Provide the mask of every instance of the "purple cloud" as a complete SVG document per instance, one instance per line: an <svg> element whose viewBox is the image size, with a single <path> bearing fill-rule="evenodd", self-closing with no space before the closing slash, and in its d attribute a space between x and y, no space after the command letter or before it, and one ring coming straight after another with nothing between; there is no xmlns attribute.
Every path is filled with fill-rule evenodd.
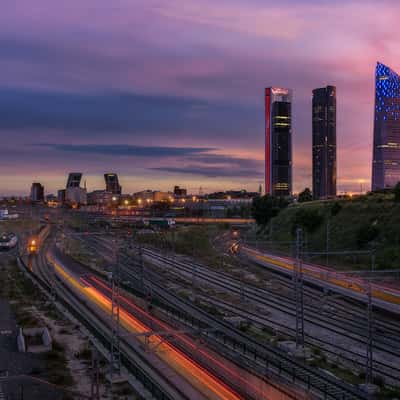
<svg viewBox="0 0 400 400"><path fill-rule="evenodd" d="M376 2L371 0L353 0L338 2L307 0L284 0L278 4L271 0L205 0L200 4L194 0L140 0L133 2L99 0L59 2L37 0L34 6L30 0L4 0L0 20L0 134L8 139L0 151L0 187L23 193L27 192L26 183L41 175L51 188L56 186L72 163L90 171L97 171L99 162L72 151L64 158L65 151L52 147L40 149L41 164L32 144L42 141L55 146L72 142L79 146L88 144L175 147L215 148L226 157L255 160L257 165L236 164L237 178L222 176L213 179L204 168L214 168L212 156L197 155L190 160L179 158L180 165L149 157L142 169L135 169L135 173L158 182L162 167L166 165L176 173L190 165L205 185L225 187L247 184L253 190L257 174L262 174L263 142L263 87L272 85L294 88L294 168L295 190L310 186L311 90L332 83L338 89L338 165L339 189L358 188L357 179L370 180L374 65L378 59L400 72L400 49L397 42L398 0L383 0L377 14ZM14 154L14 166L24 178L11 185L7 175L13 167L10 154ZM114 162L103 154L102 164ZM129 189L134 190L135 181L129 181ZM59 175L49 177L49 168ZM247 173L249 180L241 179Z"/></svg>

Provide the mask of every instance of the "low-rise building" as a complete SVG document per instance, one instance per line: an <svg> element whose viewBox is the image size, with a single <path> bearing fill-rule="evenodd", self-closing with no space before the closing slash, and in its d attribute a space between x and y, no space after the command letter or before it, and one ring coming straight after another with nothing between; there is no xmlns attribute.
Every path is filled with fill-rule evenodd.
<svg viewBox="0 0 400 400"><path fill-rule="evenodd" d="M65 192L65 202L71 205L82 205L87 204L87 194L86 189L79 187L68 187Z"/></svg>
<svg viewBox="0 0 400 400"><path fill-rule="evenodd" d="M96 191L89 192L87 195L87 204L90 205L100 205L102 206L111 204L113 196L113 194L112 193L105 190L94 190Z"/></svg>

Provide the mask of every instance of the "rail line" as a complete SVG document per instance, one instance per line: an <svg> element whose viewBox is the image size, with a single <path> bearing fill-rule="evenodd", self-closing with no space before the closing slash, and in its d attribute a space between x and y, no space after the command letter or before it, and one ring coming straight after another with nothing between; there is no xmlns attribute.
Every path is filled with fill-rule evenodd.
<svg viewBox="0 0 400 400"><path fill-rule="evenodd" d="M144 254L165 264L177 270L182 271L190 275L193 274L194 268L196 268L196 277L204 281L213 286L219 287L239 295L241 291L240 283L229 275L220 272L212 271L199 264L189 264L168 258L148 249L144 249ZM365 325L360 325L353 322L348 318L345 325L340 321L335 318L326 317L311 307L305 305L304 309L305 313L305 321L336 333L362 343L366 342ZM250 299L259 304L263 304L295 317L295 304L293 300L289 299L285 296L263 289L251 286L247 284L244 289L246 298ZM399 344L397 339L378 337L374 343L375 348L396 357L400 357Z"/></svg>
<svg viewBox="0 0 400 400"><path fill-rule="evenodd" d="M48 278L49 270L47 267L42 267L47 264L45 264L43 256L41 256L41 262L38 262L38 265L35 265L35 272L37 275L39 279L44 280L48 288L50 288L52 284L50 281L52 280ZM215 382L214 382L211 390L217 390L217 385L219 385ZM57 280L64 277L65 272L64 271L61 275L57 277ZM221 399L236 398L234 397L230 397L222 396ZM236 381L240 381L240 374L236 379ZM88 281L85 279L84 283L88 286ZM60 275L58 269L59 269L57 266L57 275ZM67 278L64 278L69 282L70 278L69 276L67 280ZM246 396L245 399L250 399L251 397ZM247 382L247 389L249 388L249 384ZM76 286L76 282L72 285ZM210 396L206 398L214 398ZM201 375L201 372L196 375ZM283 398L285 398L280 396L279 399ZM30 272L33 274L33 270ZM65 281L63 284L65 287ZM203 357L205 356L203 353ZM277 397L273 397L271 398L275 398ZM58 287L57 290L59 290ZM97 284L99 283L98 281ZM215 364L215 359L214 362ZM259 398L261 397L256 397ZM298 398L300 397L295 397Z"/></svg>
<svg viewBox="0 0 400 400"><path fill-rule="evenodd" d="M111 336L108 328L97 319L95 319L84 304L76 300L75 296L71 295L70 291L59 282L57 284L57 301L77 320L84 325L98 341L104 346L108 348L110 345L109 339ZM133 376L140 381L153 397L158 400L174 400L177 398L184 400L190 400L179 395L177 391L173 389L169 390L159 384L151 378L151 374L147 368L145 363L142 359L139 363L136 354L130 350L126 349L121 355L122 362ZM19 264L28 275L31 280L45 293L50 297L51 287L48 282L48 279L44 280L30 269L20 257L18 257Z"/></svg>
<svg viewBox="0 0 400 400"><path fill-rule="evenodd" d="M205 326L205 325L219 330L208 337L212 337L221 345L227 346L229 344L237 351L241 350L241 354L249 361L256 361L258 365L270 373L274 376L284 378L289 382L301 382L304 387L317 393L325 399L367 399L366 394L351 385L345 383L334 377L324 373L306 365L301 362L294 359L281 350L267 344L262 344L217 318L213 317L203 310L177 296L166 291L163 284L152 281L145 282L151 289L153 296L161 301L173 313L174 306L186 314L191 325Z"/></svg>
<svg viewBox="0 0 400 400"><path fill-rule="evenodd" d="M365 294L365 283L362 279L353 277L351 278L344 276L344 274L333 271L326 268L305 263L303 263L303 269L304 279L309 279L318 283L329 284L331 288L343 289L347 291L349 296L353 294L358 299L360 299L359 295ZM271 255L267 255L259 252L247 246L243 246L242 248L253 260L260 262L260 261L277 267L284 271L292 273L293 269L293 261L288 257L279 257ZM371 283L371 291L373 298L377 300L376 305L381 302L398 306L400 303L400 292L390 288L385 288L379 285Z"/></svg>
<svg viewBox="0 0 400 400"><path fill-rule="evenodd" d="M327 352L335 353L335 351L331 351L325 347L337 349L337 351L342 351L342 356L343 360L351 362L353 364L364 365L359 360L350 357L355 356L362 360L365 359L365 355L359 352L355 352L345 349L339 345L325 341L314 335L307 335L308 339L308 342L314 340L313 344L319 343L319 345L324 345ZM400 375L400 370L393 365L390 365L383 361L380 361L375 358L374 362L373 369L377 374L386 376L396 381ZM353 333L353 335L347 335L342 328L341 321L336 320L337 329L335 327L335 332L357 342L361 342L358 336L360 331ZM286 313L291 313L290 315L294 315L293 309L288 311L287 307L282 307L282 295L279 300L274 302L274 308ZM376 327L381 335L385 330L387 334L389 328L397 328L397 326L388 325L384 320L381 324L379 320L379 326ZM172 260L157 253L156 254L162 262L167 262L169 265L179 263L179 261L175 258ZM181 263L187 266L186 273L193 273L193 264ZM232 280L232 276L223 273L223 285L226 287L227 278ZM102 242L102 246L109 247L107 242L103 237L100 241ZM393 339L397 340L397 331L391 331ZM289 331L293 332L293 328L287 325L281 324L283 326ZM396 356L396 353L389 349L385 348L384 350L389 350L392 356ZM212 280L208 279L208 283L215 284L215 278L212 278ZM238 285L236 284L235 291L236 295L239 292ZM155 252L150 249L144 249L154 255ZM358 329L365 329L362 325L357 326L356 322L355 324ZM253 299L260 303L259 298L263 296L256 296L258 297ZM200 268L204 268L204 266L197 264L196 267ZM268 300L272 301L269 292L268 293ZM356 315L350 314L349 318L356 317ZM323 326L327 329L333 329L320 324L318 326ZM343 354L343 350L345 350L347 355ZM156 279L153 273L152 279ZM329 319L325 319L329 324ZM181 269L176 270L181 272ZM197 274L197 277L202 277ZM148 274L151 271L147 271ZM341 307L345 307L342 304Z"/></svg>

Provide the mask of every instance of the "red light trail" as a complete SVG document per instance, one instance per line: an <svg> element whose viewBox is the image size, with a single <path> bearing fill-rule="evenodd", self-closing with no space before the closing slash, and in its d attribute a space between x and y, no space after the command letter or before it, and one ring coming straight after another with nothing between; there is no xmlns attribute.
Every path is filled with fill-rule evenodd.
<svg viewBox="0 0 400 400"><path fill-rule="evenodd" d="M252 384L240 374L228 367L222 362L194 344L190 339L183 335L178 333L173 335L180 339L180 340L206 358L212 365L216 365L223 371L231 376L235 382L238 382L245 387L249 389L259 398L267 399L267 398L262 389ZM120 294L120 299L125 303L147 318L159 325L166 331L168 332L174 333L173 329L169 326L151 315L135 304L124 296ZM112 292L111 288L95 276L91 275L90 279L107 291ZM291 398L280 391L279 396L280 399ZM268 397L270 400L279 398L276 395L272 397ZM172 345L171 346L177 351L181 352ZM260 380L261 384L265 384L266 383ZM223 382L219 383L226 386ZM202 367L198 366L198 367L203 369ZM91 284L86 281L89 285Z"/></svg>

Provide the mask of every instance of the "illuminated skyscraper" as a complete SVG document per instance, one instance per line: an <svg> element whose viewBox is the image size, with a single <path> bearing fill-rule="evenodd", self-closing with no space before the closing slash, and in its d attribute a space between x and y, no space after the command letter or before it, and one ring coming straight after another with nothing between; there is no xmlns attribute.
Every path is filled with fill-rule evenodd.
<svg viewBox="0 0 400 400"><path fill-rule="evenodd" d="M333 86L324 87L313 90L312 107L312 131L313 181L313 197L316 199L336 196L336 88Z"/></svg>
<svg viewBox="0 0 400 400"><path fill-rule="evenodd" d="M291 113L292 91L288 89L278 88L266 88L265 91L265 193L277 196L289 196L292 192L292 146Z"/></svg>
<svg viewBox="0 0 400 400"><path fill-rule="evenodd" d="M375 93L374 139L373 148L372 183L372 190L376 190L393 187L400 181L400 76L388 67L380 63L377 63L376 70Z"/></svg>
<svg viewBox="0 0 400 400"><path fill-rule="evenodd" d="M121 194L121 187L119 183L118 176L117 174L113 173L107 173L103 175L105 180L106 186L106 190L107 192L111 192L113 194Z"/></svg>

